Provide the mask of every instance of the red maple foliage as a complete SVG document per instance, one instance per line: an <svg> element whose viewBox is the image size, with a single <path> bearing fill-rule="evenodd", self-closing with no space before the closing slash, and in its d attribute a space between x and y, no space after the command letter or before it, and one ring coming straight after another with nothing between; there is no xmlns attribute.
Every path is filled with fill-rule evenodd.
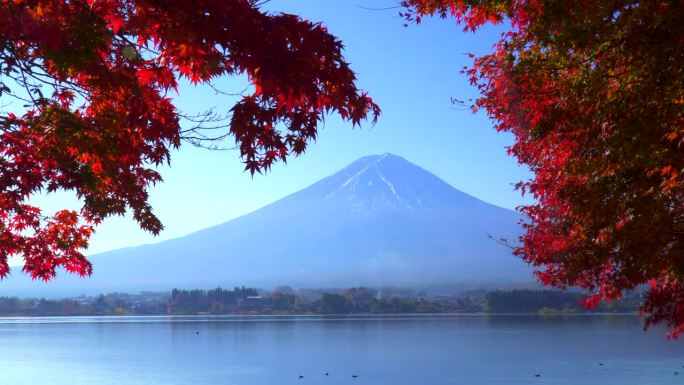
<svg viewBox="0 0 684 385"><path fill-rule="evenodd" d="M192 142L205 138L194 129L182 129L179 112L166 93L177 90L178 79L187 78L193 83L208 83L219 77L246 74L254 90L232 107L228 129L234 137L250 173L270 168L272 163L303 152L327 113L336 113L355 126L368 117L376 120L380 108L355 86L355 77L341 53L342 44L321 25L287 14L272 14L261 11L258 3L251 0L1 0L0 13L0 96L24 102L24 113L0 113L0 279L9 273L8 256L24 256L24 270L34 278L50 280L59 266L79 275L91 275L92 267L82 253L95 226L108 216L131 212L142 228L156 234L164 228L148 204L148 187L162 180L153 167L169 161L170 149L178 147L184 138ZM29 203L31 197L40 192L61 190L74 191L84 204L79 212L64 210L48 216Z"/></svg>
<svg viewBox="0 0 684 385"><path fill-rule="evenodd" d="M495 46L492 53L474 59L474 65L464 70L483 95L472 105L473 109L485 109L500 131L512 132L516 140L508 151L532 170L534 178L517 186L525 193L531 193L537 203L519 208L529 219L515 253L534 266L540 282L562 288L577 286L590 290L587 306L619 298L623 292L650 283L642 310L647 326L661 322L667 323L673 338L684 331L684 25L684 8L679 1L595 1L573 2L549 0L408 0L403 2L407 20L420 21L421 16L453 17L471 31L486 23L507 22L511 28Z"/></svg>

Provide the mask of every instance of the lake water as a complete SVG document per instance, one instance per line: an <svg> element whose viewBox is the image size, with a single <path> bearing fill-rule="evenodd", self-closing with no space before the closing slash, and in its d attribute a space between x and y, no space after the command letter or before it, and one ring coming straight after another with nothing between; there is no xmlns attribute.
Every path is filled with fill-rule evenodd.
<svg viewBox="0 0 684 385"><path fill-rule="evenodd" d="M462 316L372 316L213 317L0 318L0 384L97 385L123 384L168 385L174 384L297 385L385 384L389 385L490 384L585 384L655 385L684 384L684 340L668 341L662 328L643 333L640 320L633 316Z"/></svg>

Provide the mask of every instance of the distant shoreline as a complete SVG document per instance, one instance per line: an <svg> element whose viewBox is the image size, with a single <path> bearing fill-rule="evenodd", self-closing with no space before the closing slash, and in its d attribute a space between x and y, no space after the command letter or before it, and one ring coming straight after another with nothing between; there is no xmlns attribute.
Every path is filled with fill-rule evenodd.
<svg viewBox="0 0 684 385"><path fill-rule="evenodd" d="M0 317L27 317L160 316L266 316L277 317L339 315L371 317L421 315L539 315L636 314L643 299L640 293L631 293L617 301L601 304L590 310L583 305L585 294L577 292L566 292L547 290L474 291L449 295L427 294L402 288L380 289L361 287L342 289L301 289L296 291L286 286L272 291L243 287L230 290L219 288L211 290L186 290L174 289L169 292L148 292L137 294L114 293L89 297L84 296L57 300L39 299L22 299L14 297L0 297Z"/></svg>
<svg viewBox="0 0 684 385"><path fill-rule="evenodd" d="M450 313L416 314L407 313L403 314L308 314L274 315L253 314L243 315L97 315L65 316L0 316L0 324L19 323L22 322L4 322L8 321L37 320L107 320L114 323L118 320L139 320L188 320L188 322L206 320L220 320L247 321L262 320L266 321L278 319L283 321L292 320L330 321L343 320L398 320L424 320L470 318L503 317L564 318L595 317L640 317L638 313L592 313L570 314L559 314L547 315L531 313L512 313L507 314L499 313ZM62 322L66 323L80 323L78 322Z"/></svg>

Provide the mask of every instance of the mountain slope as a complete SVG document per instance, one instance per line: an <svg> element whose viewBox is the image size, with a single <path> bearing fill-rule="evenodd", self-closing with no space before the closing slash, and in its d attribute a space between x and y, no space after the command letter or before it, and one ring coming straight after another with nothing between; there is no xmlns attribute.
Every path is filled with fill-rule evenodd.
<svg viewBox="0 0 684 385"><path fill-rule="evenodd" d="M46 285L52 294L113 291L167 290L173 287L205 287L243 285L270 287L284 284L309 287L367 285L410 285L414 286L518 283L532 281L529 268L488 237L514 237L519 230L517 213L486 203L459 191L432 174L398 156L386 154L361 158L338 172L302 190L244 216L186 236L152 245L123 249L92 256L95 272L92 278L84 280L64 276ZM37 290L44 285L26 286L16 278L0 283L1 292L26 289Z"/></svg>

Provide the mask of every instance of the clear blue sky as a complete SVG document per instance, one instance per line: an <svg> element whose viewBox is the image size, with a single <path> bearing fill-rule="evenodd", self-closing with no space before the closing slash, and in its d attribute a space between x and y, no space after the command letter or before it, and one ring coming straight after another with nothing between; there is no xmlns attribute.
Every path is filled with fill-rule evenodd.
<svg viewBox="0 0 684 385"><path fill-rule="evenodd" d="M467 99L478 95L459 70L470 62L465 53L488 53L503 28L486 28L475 33L465 33L451 20L426 20L422 25L405 28L397 10L373 11L362 7L380 8L395 5L396 1L274 0L266 4L272 10L298 14L310 20L323 22L345 45L345 56L357 74L359 86L370 94L382 108L382 114L375 127L368 124L356 129L334 117L328 119L318 139L303 156L273 168L268 175L251 177L244 172L237 151L212 152L185 146L173 155L171 167L161 169L166 182L151 189L151 202L167 229L156 238L144 232L128 217L110 219L98 228L87 254L174 238L242 215L307 186L365 155L389 152L402 156L435 174L462 191L499 206L513 208L524 202L519 193L513 190L512 183L528 177L528 172L505 154L505 146L511 143L511 136L497 133L484 113L475 114L454 108L449 98ZM233 100L217 96L209 89L183 85L177 102L181 109L192 112L216 105L220 111L227 111L232 105ZM70 196L63 194L39 199L44 208L78 207ZM244 86L244 79L233 79L220 83L226 91L240 91Z"/></svg>

